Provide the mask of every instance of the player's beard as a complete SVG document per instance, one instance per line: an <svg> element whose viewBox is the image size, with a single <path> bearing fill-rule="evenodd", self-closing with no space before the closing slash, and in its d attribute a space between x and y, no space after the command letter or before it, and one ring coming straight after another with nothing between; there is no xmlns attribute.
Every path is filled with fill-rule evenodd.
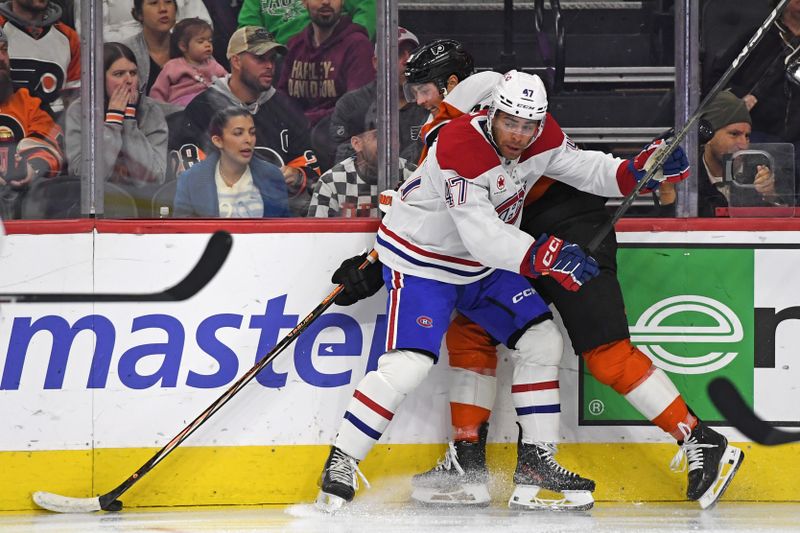
<svg viewBox="0 0 800 533"><path fill-rule="evenodd" d="M10 99L14 92L13 83L11 79L9 70L0 65L0 103L5 103Z"/></svg>

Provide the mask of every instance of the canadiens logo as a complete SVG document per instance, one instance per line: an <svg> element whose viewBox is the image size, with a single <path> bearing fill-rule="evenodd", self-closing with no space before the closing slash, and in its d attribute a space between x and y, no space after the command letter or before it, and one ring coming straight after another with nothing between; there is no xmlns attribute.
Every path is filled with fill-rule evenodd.
<svg viewBox="0 0 800 533"><path fill-rule="evenodd" d="M424 316L419 316L416 320L417 324L422 327L426 328L430 328L433 326L433 322L431 318L423 315Z"/></svg>
<svg viewBox="0 0 800 533"><path fill-rule="evenodd" d="M505 190L505 178L502 174L497 177L497 186L498 190L502 191Z"/></svg>

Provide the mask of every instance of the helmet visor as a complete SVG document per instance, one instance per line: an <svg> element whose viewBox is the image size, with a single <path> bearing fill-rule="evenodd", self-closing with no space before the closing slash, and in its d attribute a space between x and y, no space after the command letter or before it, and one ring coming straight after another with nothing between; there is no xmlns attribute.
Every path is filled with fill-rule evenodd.
<svg viewBox="0 0 800 533"><path fill-rule="evenodd" d="M499 112L493 117L492 126L503 132L524 136L533 136L538 130L541 121L525 119L508 114L504 112Z"/></svg>
<svg viewBox="0 0 800 533"><path fill-rule="evenodd" d="M403 86L403 90L405 98L408 103L429 102L439 98L441 93L436 85L432 82L425 82L423 83L405 83Z"/></svg>

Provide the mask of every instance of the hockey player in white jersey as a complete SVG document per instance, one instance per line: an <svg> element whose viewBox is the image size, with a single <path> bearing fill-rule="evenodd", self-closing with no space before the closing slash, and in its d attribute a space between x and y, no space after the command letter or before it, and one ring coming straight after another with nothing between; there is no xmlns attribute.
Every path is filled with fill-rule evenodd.
<svg viewBox="0 0 800 533"><path fill-rule="evenodd" d="M576 246L550 235L531 237L518 229L523 201L527 192L543 173L602 196L620 196L629 192L643 175L648 153L631 160L622 160L603 153L578 150L547 113L546 95L540 78L512 71L494 88L491 109L454 120L443 129L424 163L400 189L393 205L380 226L375 244L384 265L384 279L389 293L386 350L376 370L364 376L354 393L322 473L318 506L330 511L353 499L360 473L358 465L381 436L403 399L421 382L437 359L440 344L454 308L469 317L513 350L513 397L521 432L516 478L518 485L535 484L573 496L576 504L591 505L594 483L562 468L551 454L539 455L537 444L557 442L559 425L558 368L563 344L546 305L519 274L531 277L548 275L569 290L577 290L597 274L597 264ZM686 177L683 167L674 178Z"/></svg>
<svg viewBox="0 0 800 533"><path fill-rule="evenodd" d="M667 375L631 343L621 290L616 275L616 240L612 231L594 252L602 273L589 287L577 293L565 292L545 278L531 280L534 289L558 310L576 353L582 355L586 367L593 376L625 397L639 412L677 440L680 448L670 468L678 472L688 470L687 499L698 501L703 509L713 506L724 493L744 458L744 453L696 417ZM451 323L446 336L451 368L450 381L451 416L454 438L437 467L413 477L412 499L424 503L442 505L487 505L490 500L487 489L486 444L489 416L495 400L497 355L493 339L476 324L459 314ZM419 48L406 64L409 78L418 82L406 92L417 95L418 103L438 109L422 130L429 143L442 125L470 111L487 107L490 100L492 77L502 77L495 73L479 73L458 81L452 72L461 72L470 55L455 41L435 41ZM582 245L593 238L597 228L608 221L603 198L587 194L548 178L541 178L526 197L521 229L529 234L554 233ZM518 485L508 504L514 508L571 507L568 501L544 500L527 487ZM353 268L340 274L347 285L363 280ZM357 292L372 294L374 289L365 287ZM431 50L443 48L449 52L433 54ZM675 153L671 156L677 161L686 156ZM439 93L431 92L431 87L440 87ZM361 296L348 296L353 303Z"/></svg>

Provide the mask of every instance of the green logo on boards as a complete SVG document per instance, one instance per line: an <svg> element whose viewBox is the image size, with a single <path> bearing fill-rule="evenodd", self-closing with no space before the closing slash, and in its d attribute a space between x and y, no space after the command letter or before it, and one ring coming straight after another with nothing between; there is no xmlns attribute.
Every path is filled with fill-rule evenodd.
<svg viewBox="0 0 800 533"><path fill-rule="evenodd" d="M693 410L703 419L709 421L719 420L720 416L711 403L706 392L708 383L717 376L727 376L752 402L753 372L754 290L753 286L754 254L752 249L621 248L618 253L618 271L624 295L632 342L668 374ZM609 387L597 382L582 364L580 424L638 423L646 421L624 398Z"/></svg>

